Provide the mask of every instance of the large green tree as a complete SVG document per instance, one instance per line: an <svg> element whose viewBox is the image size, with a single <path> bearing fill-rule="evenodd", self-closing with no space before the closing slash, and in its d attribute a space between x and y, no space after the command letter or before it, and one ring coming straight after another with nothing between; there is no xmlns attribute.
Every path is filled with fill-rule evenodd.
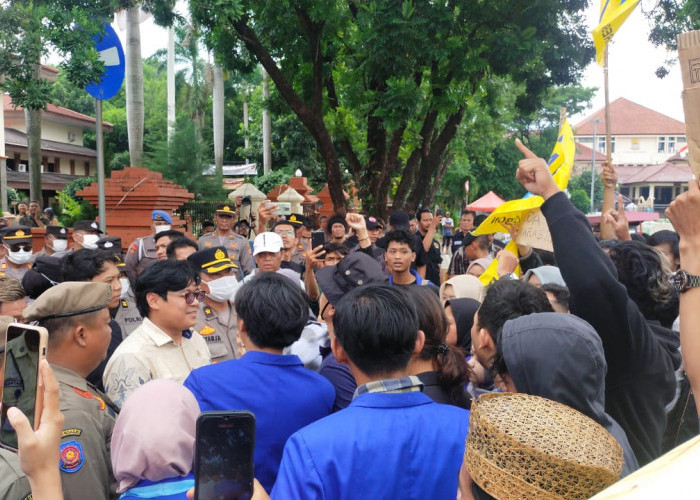
<svg viewBox="0 0 700 500"><path fill-rule="evenodd" d="M70 83L80 88L92 81L98 80L105 68L94 48L92 36L102 31L103 22L109 19L114 9L114 0L17 0L0 2L0 88L9 94L13 103L25 109L28 143L30 175L30 198L41 199L41 130L40 111L50 102L52 83L41 76L41 59L53 51L61 60L61 67Z"/></svg>
<svg viewBox="0 0 700 500"><path fill-rule="evenodd" d="M335 209L343 212L341 155L345 160L367 209L381 215L386 213L386 201L395 179L399 179L394 198L394 206L414 206L428 199L450 153L449 149L461 123L473 119L468 113L470 99L488 89L495 77L508 77L524 91L515 98L519 109L534 111L543 92L554 84L567 85L577 80L583 67L592 59L593 50L580 12L588 3L583 0L543 0L536 2L450 0L446 2L386 1L289 0L280 2L260 0L200 0L190 4L192 15L205 32L206 39L225 65L233 69L253 56L268 72L283 99L309 131L325 164L326 174Z"/></svg>

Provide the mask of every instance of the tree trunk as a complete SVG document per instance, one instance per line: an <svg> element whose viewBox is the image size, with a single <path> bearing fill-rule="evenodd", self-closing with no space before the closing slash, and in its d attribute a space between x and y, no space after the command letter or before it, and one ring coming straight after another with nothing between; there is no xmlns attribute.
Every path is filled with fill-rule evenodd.
<svg viewBox="0 0 700 500"><path fill-rule="evenodd" d="M268 107L269 105L269 78L265 69L263 67L263 77L262 88L264 103L262 115L262 131L263 153L263 164L264 174L266 175L271 172L272 167L271 148L271 121Z"/></svg>
<svg viewBox="0 0 700 500"><path fill-rule="evenodd" d="M223 70L221 66L215 65L213 69L213 128L214 150L214 156L216 172L217 177L222 177L223 160L224 152L224 83Z"/></svg>
<svg viewBox="0 0 700 500"><path fill-rule="evenodd" d="M29 161L29 174L30 196L30 200L42 200L41 163L42 154L41 153L41 122L40 109L25 109L25 116L27 128L28 151Z"/></svg>
<svg viewBox="0 0 700 500"><path fill-rule="evenodd" d="M142 166L143 162L144 105L143 88L143 71L141 53L141 42L139 20L139 7L127 9L126 20L126 67L125 71L126 89L127 124L130 159L131 166Z"/></svg>

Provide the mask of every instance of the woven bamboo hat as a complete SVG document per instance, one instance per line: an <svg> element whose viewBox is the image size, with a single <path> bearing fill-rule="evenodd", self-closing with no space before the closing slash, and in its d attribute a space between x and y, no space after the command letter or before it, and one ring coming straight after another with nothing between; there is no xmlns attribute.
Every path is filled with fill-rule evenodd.
<svg viewBox="0 0 700 500"><path fill-rule="evenodd" d="M623 463L622 449L612 435L596 422L570 407L547 399L520 393L488 394L481 396L471 409L469 432L466 442L465 459L470 476L485 492L501 500L581 498L588 498L616 481L620 475Z"/></svg>

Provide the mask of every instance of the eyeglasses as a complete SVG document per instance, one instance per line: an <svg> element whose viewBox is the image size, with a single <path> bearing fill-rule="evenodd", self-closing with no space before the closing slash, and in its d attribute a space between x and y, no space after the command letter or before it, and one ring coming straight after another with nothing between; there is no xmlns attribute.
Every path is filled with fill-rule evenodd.
<svg viewBox="0 0 700 500"><path fill-rule="evenodd" d="M296 231L292 230L278 230L274 232L280 236L283 235L294 235Z"/></svg>
<svg viewBox="0 0 700 500"><path fill-rule="evenodd" d="M196 297L198 302L202 302L205 296L205 292L200 290L194 292L190 291L183 294L177 294L177 296L184 298L186 305L192 305ZM168 293L174 293L173 291Z"/></svg>

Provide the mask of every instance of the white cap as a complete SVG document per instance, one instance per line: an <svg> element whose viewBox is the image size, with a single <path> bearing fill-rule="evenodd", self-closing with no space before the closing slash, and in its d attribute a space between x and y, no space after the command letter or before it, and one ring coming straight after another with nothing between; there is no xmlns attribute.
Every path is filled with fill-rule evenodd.
<svg viewBox="0 0 700 500"><path fill-rule="evenodd" d="M253 254L254 256L264 252L276 253L281 251L283 245L281 237L277 234L273 232L265 232L258 234L255 238L253 248Z"/></svg>

